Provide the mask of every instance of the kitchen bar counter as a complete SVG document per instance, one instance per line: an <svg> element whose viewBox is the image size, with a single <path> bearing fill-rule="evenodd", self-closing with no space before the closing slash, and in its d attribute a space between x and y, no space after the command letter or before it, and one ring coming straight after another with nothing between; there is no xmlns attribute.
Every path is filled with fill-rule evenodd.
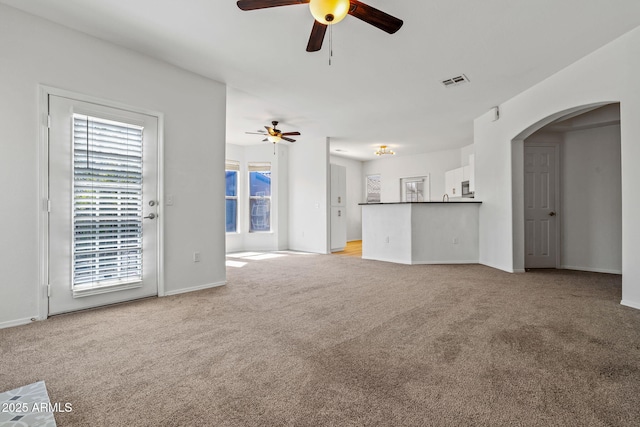
<svg viewBox="0 0 640 427"><path fill-rule="evenodd" d="M443 264L478 263L479 258L478 241L478 212L481 201L450 201L441 202L361 203L362 215L363 259L369 259L408 264Z"/></svg>
<svg viewBox="0 0 640 427"><path fill-rule="evenodd" d="M387 202L365 203L358 203L362 206L371 205L376 205L399 204L455 204L464 204L473 203L480 204L483 202L469 199L464 200L440 201L415 202Z"/></svg>

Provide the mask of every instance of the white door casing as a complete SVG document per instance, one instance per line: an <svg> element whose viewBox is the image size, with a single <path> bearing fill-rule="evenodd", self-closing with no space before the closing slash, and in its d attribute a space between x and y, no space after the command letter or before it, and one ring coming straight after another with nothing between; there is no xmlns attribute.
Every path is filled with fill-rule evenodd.
<svg viewBox="0 0 640 427"><path fill-rule="evenodd" d="M558 180L559 150L557 144L536 145L524 143L524 191L525 233L525 268L557 268L558 264Z"/></svg>
<svg viewBox="0 0 640 427"><path fill-rule="evenodd" d="M49 95L49 110L50 122L48 151L49 155L48 177L50 208L48 230L48 276L50 288L48 314L56 314L158 295L158 275L159 195L158 151L159 143L159 117L94 103L81 101L62 96ZM133 220L141 232L140 274L140 278L108 280L73 286L74 228L74 176L73 125L74 113L97 119L122 123L142 128L142 197L139 212Z"/></svg>

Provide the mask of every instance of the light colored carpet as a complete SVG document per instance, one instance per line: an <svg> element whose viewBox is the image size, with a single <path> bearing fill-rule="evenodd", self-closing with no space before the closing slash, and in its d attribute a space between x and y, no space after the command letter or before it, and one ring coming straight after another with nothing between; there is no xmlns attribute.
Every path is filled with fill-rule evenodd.
<svg viewBox="0 0 640 427"><path fill-rule="evenodd" d="M375 425L384 426L537 425L635 426L640 418L640 311L621 306L620 276L566 271L541 271L514 275L477 265L443 266L406 266L332 255L289 255L270 259L235 258L247 263L241 268L228 267L228 286L57 317L16 328L0 330L0 390L44 378L53 401L72 402L74 411L55 415L60 426L318 426Z"/></svg>

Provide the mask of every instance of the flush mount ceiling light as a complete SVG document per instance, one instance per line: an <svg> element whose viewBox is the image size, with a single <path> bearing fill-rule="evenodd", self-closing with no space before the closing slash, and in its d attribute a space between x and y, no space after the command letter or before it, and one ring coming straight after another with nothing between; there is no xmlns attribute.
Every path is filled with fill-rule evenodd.
<svg viewBox="0 0 640 427"><path fill-rule="evenodd" d="M377 150L373 153L378 156L387 155L385 154L391 155L395 155L396 153L388 148L386 145L381 145L378 150Z"/></svg>

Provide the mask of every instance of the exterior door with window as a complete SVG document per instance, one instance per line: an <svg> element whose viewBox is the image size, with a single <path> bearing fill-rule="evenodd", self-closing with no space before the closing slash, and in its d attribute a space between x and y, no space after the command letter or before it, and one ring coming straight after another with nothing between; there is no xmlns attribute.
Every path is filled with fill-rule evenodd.
<svg viewBox="0 0 640 427"><path fill-rule="evenodd" d="M158 118L150 116L57 96L49 95L50 128L49 133L49 197L50 203L49 226L49 315L111 304L158 294L157 260L158 212Z"/></svg>

